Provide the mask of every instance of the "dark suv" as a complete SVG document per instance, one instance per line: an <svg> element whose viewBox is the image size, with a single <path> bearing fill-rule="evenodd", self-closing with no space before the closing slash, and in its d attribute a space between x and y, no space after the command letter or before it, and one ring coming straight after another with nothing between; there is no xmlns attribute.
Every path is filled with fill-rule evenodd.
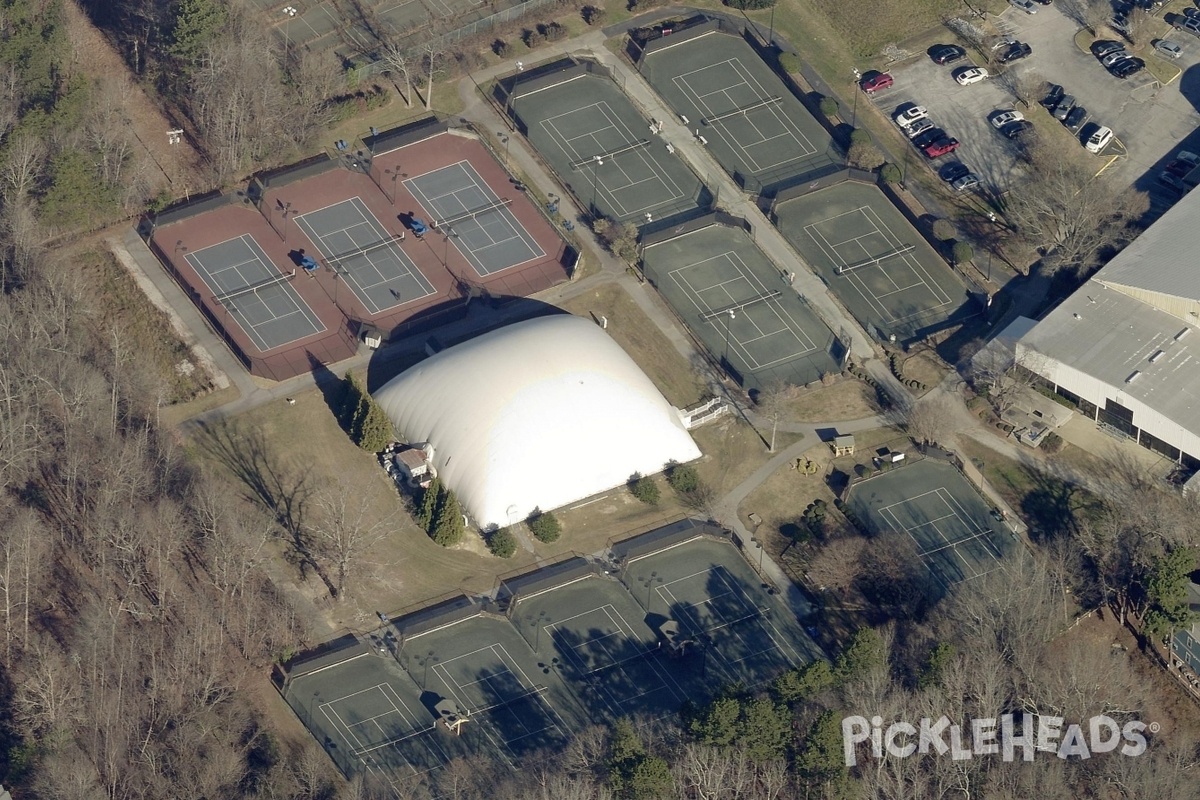
<svg viewBox="0 0 1200 800"><path fill-rule="evenodd" d="M1087 116L1087 110L1083 107L1078 105L1071 109L1062 123L1072 132L1078 132L1086 120Z"/></svg>
<svg viewBox="0 0 1200 800"><path fill-rule="evenodd" d="M1009 63L1027 57L1032 54L1032 49L1030 45L1022 42L1016 42L998 57L999 63Z"/></svg>

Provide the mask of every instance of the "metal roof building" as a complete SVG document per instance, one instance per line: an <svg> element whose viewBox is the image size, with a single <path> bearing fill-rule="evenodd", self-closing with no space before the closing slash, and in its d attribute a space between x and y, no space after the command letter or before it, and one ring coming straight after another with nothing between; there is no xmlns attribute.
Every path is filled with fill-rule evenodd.
<svg viewBox="0 0 1200 800"><path fill-rule="evenodd" d="M1021 364L1045 378L1060 394L1077 403L1085 413L1147 447L1194 468L1200 467L1200 330L1200 221L1200 192L1192 192L1019 340L1016 353Z"/></svg>
<svg viewBox="0 0 1200 800"><path fill-rule="evenodd" d="M689 462L701 455L677 412L620 346L590 320L565 314L541 317L509 325L447 349L415 365L380 388L374 396L409 442L428 442L433 451L431 461L443 483L456 492L465 510L481 528L502 527L527 519L535 510L548 511L624 484L635 474L658 474L670 461Z"/></svg>

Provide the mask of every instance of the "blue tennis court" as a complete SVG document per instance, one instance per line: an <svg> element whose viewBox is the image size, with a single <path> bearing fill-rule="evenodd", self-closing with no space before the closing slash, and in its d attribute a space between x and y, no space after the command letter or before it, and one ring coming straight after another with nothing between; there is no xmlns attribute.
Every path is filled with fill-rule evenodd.
<svg viewBox="0 0 1200 800"><path fill-rule="evenodd" d="M319 250L327 266L342 276L371 315L436 294L436 290L403 250L402 232L389 232L358 196L327 207L294 217L296 224Z"/></svg>
<svg viewBox="0 0 1200 800"><path fill-rule="evenodd" d="M482 278L487 276L539 258L545 255L532 236L517 219L509 207L509 200L498 197L468 161L462 161L404 181L405 186L419 203L432 214L435 228L444 236L449 236L454 245Z"/></svg>
<svg viewBox="0 0 1200 800"><path fill-rule="evenodd" d="M295 276L295 269L287 273L281 273L250 234L243 235L185 255L186 260L212 294L215 305L224 309L246 333L255 347L264 352L326 330L309 306L289 283Z"/></svg>

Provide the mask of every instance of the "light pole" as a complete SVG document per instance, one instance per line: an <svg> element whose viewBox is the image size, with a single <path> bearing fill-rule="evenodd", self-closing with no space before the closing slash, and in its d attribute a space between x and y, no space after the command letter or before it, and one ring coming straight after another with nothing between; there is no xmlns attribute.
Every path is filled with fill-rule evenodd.
<svg viewBox="0 0 1200 800"><path fill-rule="evenodd" d="M429 650L425 655L417 658L418 663L422 665L424 669L422 685L422 689L427 689L427 683L429 667L431 663L436 663L441 660L436 657L433 650Z"/></svg>
<svg viewBox="0 0 1200 800"><path fill-rule="evenodd" d="M534 625L536 630L535 637L535 652L540 652L540 634L543 624L549 617L548 613L543 610L536 617L531 614L527 619Z"/></svg>
<svg viewBox="0 0 1200 800"><path fill-rule="evenodd" d="M762 573L763 556L765 552L765 544L752 535L749 540L759 548L759 572Z"/></svg>
<svg viewBox="0 0 1200 800"><path fill-rule="evenodd" d="M648 577L639 577L639 581L647 587L647 595L646 608L648 615L652 610L652 594L655 583L661 584L665 582L665 578L658 575L657 571L652 571Z"/></svg>
<svg viewBox="0 0 1200 800"><path fill-rule="evenodd" d="M378 129L371 125L370 130L371 138L371 142L368 146L368 151L371 158L373 159L373 146L378 134Z"/></svg>
<svg viewBox="0 0 1200 800"><path fill-rule="evenodd" d="M651 213L647 212L645 215L646 223L648 224L652 222L653 221L653 217Z"/></svg>
<svg viewBox="0 0 1200 800"><path fill-rule="evenodd" d="M286 18L285 21L285 62L290 55L290 20L298 14L298 10L292 6L287 6L282 11Z"/></svg>
<svg viewBox="0 0 1200 800"><path fill-rule="evenodd" d="M597 216L596 206L597 188L598 168L604 164L602 157L597 154L594 158L593 183L592 189L593 189L591 205L591 213L593 217Z"/></svg>
<svg viewBox="0 0 1200 800"><path fill-rule="evenodd" d="M394 209L396 200L397 188L396 184L399 178L408 175L400 173L398 169L385 169L384 172L389 175L392 186L392 190L389 199L391 205Z"/></svg>
<svg viewBox="0 0 1200 800"><path fill-rule="evenodd" d="M724 359L728 369L729 361L728 355L729 349L731 323L736 318L735 309L728 309L728 319L726 323L726 329L724 353Z"/></svg>
<svg viewBox="0 0 1200 800"><path fill-rule="evenodd" d="M502 131L497 131L497 135L505 148L504 159L506 169L509 169L509 150L510 136Z"/></svg>
<svg viewBox="0 0 1200 800"><path fill-rule="evenodd" d="M769 42L773 47L773 29L775 9L778 3L777 1L771 4L770 27Z"/></svg>

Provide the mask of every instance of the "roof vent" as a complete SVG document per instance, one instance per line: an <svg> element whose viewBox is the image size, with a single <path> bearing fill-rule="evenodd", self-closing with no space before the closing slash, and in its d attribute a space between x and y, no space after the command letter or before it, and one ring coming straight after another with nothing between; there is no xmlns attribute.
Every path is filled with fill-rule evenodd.
<svg viewBox="0 0 1200 800"><path fill-rule="evenodd" d="M1151 355L1148 360L1152 363L1155 362L1164 355L1164 351L1160 349Z"/></svg>
<svg viewBox="0 0 1200 800"><path fill-rule="evenodd" d="M1136 370L1126 378L1125 383L1129 384L1134 382L1140 375L1140 371Z"/></svg>
<svg viewBox="0 0 1200 800"><path fill-rule="evenodd" d="M1073 313L1073 318L1077 320L1078 320L1082 319L1081 315L1077 313Z"/></svg>
<svg viewBox="0 0 1200 800"><path fill-rule="evenodd" d="M1178 333L1174 336L1174 341L1179 341L1183 339L1190 333L1191 329L1189 328L1184 328Z"/></svg>

